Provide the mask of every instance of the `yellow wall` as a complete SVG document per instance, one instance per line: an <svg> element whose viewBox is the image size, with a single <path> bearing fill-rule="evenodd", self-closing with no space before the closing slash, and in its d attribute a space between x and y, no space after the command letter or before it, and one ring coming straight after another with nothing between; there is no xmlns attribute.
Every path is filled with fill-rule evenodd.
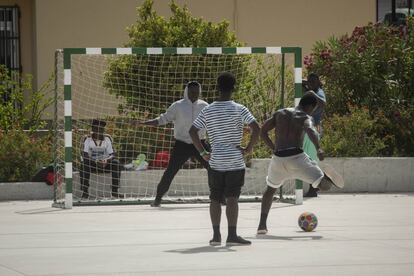
<svg viewBox="0 0 414 276"><path fill-rule="evenodd" d="M290 45L303 47L304 53L309 53L315 41L325 39L334 34L339 35L352 31L355 26L364 24L375 21L376 15L376 0L370 0L291 0L285 1L263 0L258 1L244 0L238 0L238 19L237 32L239 39L246 41L250 45L254 44L259 45Z"/></svg>
<svg viewBox="0 0 414 276"><path fill-rule="evenodd" d="M211 0L207 1L197 0L180 0L178 4L187 3L193 14L215 22L225 19L231 21L231 27L235 29L239 39L251 46L285 46L290 45L303 47L304 53L308 53L316 40L326 39L333 34L339 35L351 31L357 25L361 25L375 20L376 12L376 0L291 0L287 1L275 0ZM36 18L36 46L38 85L46 80L53 68L53 53L55 49L67 47L109 47L122 46L128 39L124 28L134 23L136 18L135 7L143 2L141 0L35 0ZM160 14L169 16L168 0L155 0L155 7Z"/></svg>

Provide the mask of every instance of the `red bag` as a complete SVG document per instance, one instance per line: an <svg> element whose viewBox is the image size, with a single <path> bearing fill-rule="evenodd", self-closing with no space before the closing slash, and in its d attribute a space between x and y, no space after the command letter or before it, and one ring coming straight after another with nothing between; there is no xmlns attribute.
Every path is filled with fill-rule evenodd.
<svg viewBox="0 0 414 276"><path fill-rule="evenodd" d="M150 168L153 169L159 169L166 168L168 165L168 161L169 163L170 156L169 152L165 151L161 151L156 153L154 160L150 162Z"/></svg>

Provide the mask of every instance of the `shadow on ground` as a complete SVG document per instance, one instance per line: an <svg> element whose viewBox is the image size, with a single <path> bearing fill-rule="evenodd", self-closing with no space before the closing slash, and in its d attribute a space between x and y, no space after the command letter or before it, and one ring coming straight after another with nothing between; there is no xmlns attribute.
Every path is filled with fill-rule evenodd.
<svg viewBox="0 0 414 276"><path fill-rule="evenodd" d="M204 247L187 248L181 249L177 249L164 251L164 252L171 253L189 254L208 253L217 253L234 252L237 250L231 249L231 248L227 246L223 247L207 246L202 246Z"/></svg>

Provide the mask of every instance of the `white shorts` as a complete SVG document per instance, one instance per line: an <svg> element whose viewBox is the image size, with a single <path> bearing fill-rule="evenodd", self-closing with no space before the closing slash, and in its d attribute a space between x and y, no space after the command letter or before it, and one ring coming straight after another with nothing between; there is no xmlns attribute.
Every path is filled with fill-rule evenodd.
<svg viewBox="0 0 414 276"><path fill-rule="evenodd" d="M324 176L324 174L315 161L312 161L306 153L301 153L296 155L285 157L280 157L273 155L270 163L268 169L268 174L266 178L267 185L273 188L278 188L283 185L285 181L294 179L298 179L311 184L314 188L318 188L317 187Z"/></svg>

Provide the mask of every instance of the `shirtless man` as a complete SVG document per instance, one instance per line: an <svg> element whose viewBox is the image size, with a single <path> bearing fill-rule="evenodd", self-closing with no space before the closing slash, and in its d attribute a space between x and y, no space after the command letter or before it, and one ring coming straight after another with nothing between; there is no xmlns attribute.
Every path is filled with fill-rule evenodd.
<svg viewBox="0 0 414 276"><path fill-rule="evenodd" d="M294 179L299 179L311 184L315 189L326 190L330 189L333 183L324 173L319 167L316 162L311 160L307 154L303 152L302 147L305 132L316 147L318 158L322 161L324 158L324 153L319 144L318 135L313 125L311 115L317 106L317 99L315 93L311 91L305 94L301 99L299 105L295 108L287 108L279 110L269 119L265 122L261 130L261 136L265 143L274 153L268 169L268 174L266 180L267 184L267 188L263 195L261 209L261 215L257 233L262 234L267 234L267 227L266 223L268 214L272 204L273 196L277 188L283 185L285 180ZM268 134L273 129L275 129L275 143L273 143Z"/></svg>

